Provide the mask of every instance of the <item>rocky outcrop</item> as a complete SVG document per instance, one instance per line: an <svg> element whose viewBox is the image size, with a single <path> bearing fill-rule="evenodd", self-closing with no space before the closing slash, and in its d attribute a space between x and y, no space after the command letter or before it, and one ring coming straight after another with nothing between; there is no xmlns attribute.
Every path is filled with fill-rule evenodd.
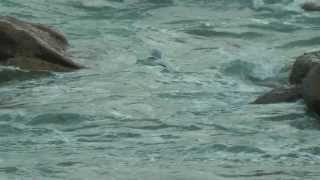
<svg viewBox="0 0 320 180"><path fill-rule="evenodd" d="M257 98L252 104L265 104L272 103L289 102L293 102L302 98L306 104L309 109L318 114L320 114L320 51L316 51L312 52L306 53L298 57L293 65L289 78L289 85L287 86L276 88L265 94Z"/></svg>
<svg viewBox="0 0 320 180"><path fill-rule="evenodd" d="M302 85L302 96L307 106L311 111L315 112L320 115L320 65L318 65L313 68L310 71L304 79Z"/></svg>
<svg viewBox="0 0 320 180"><path fill-rule="evenodd" d="M82 66L72 61L66 50L68 46L67 39L59 32L47 26L39 24L31 23L19 20L13 17L0 16L0 65L5 66L12 66L27 70L46 71L69 71L82 68Z"/></svg>
<svg viewBox="0 0 320 180"><path fill-rule="evenodd" d="M293 85L296 84L301 84L304 78L305 78L312 68L320 64L320 51L313 51L315 52L311 52L305 53L302 55L296 58L296 60L293 65L289 78L289 83Z"/></svg>

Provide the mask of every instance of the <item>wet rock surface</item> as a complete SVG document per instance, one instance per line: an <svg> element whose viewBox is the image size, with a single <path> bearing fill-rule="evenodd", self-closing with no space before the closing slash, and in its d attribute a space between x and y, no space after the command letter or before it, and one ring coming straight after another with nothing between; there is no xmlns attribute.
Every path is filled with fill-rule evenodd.
<svg viewBox="0 0 320 180"><path fill-rule="evenodd" d="M304 78L305 78L312 68L320 64L320 51L315 51L313 52L305 53L302 55L296 58L296 60L293 65L289 78L289 83L292 84L301 84Z"/></svg>
<svg viewBox="0 0 320 180"><path fill-rule="evenodd" d="M72 61L66 50L68 46L68 42L64 35L57 31L47 26L40 24L31 23L19 20L13 17L4 16L0 16L0 65L5 66L12 66L27 70L46 71L69 71L82 68L82 66Z"/></svg>
<svg viewBox="0 0 320 180"><path fill-rule="evenodd" d="M256 104L267 104L283 102L294 102L298 100L302 97L301 94L301 86L287 86L285 87L281 87L275 88L263 95L259 97L253 102L251 103Z"/></svg>
<svg viewBox="0 0 320 180"><path fill-rule="evenodd" d="M309 109L315 113L320 114L320 51L315 51L311 52L305 53L297 58L293 65L289 78L289 86L280 87L273 89L265 94L257 98L252 104L265 104L287 102L294 102L302 98Z"/></svg>
<svg viewBox="0 0 320 180"><path fill-rule="evenodd" d="M302 4L301 7L303 10L308 11L320 11L320 5L319 3L311 2L306 2Z"/></svg>
<svg viewBox="0 0 320 180"><path fill-rule="evenodd" d="M320 65L318 65L313 68L310 71L307 75L302 84L303 86L302 92L302 96L308 108L312 111L318 114L320 114L320 70Z"/></svg>

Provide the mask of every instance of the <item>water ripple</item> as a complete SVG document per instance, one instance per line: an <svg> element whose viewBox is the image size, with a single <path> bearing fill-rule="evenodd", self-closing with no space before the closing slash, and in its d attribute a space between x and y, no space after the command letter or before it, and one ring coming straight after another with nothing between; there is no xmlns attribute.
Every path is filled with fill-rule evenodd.
<svg viewBox="0 0 320 180"><path fill-rule="evenodd" d="M0 124L0 135L3 136L21 135L24 131L24 129L12 126L13 125L5 124Z"/></svg>
<svg viewBox="0 0 320 180"><path fill-rule="evenodd" d="M189 150L194 151L195 151L198 153L219 152L227 152L236 154L239 153L256 154L265 154L265 151L262 150L256 147L241 145L232 145L230 146L222 144L215 144L211 145L205 145L204 147L198 148L200 147L195 147Z"/></svg>
<svg viewBox="0 0 320 180"><path fill-rule="evenodd" d="M219 31L203 29L192 29L190 30L185 30L184 32L189 34L206 37L213 37L228 38L232 38L249 39L253 39L260 38L264 36L262 33L254 32L244 32L240 33L223 31Z"/></svg>
<svg viewBox="0 0 320 180"><path fill-rule="evenodd" d="M314 46L319 45L320 37L314 37L310 39L308 39L298 40L286 43L286 44L279 46L279 48L283 48L287 49L290 48L303 47Z"/></svg>
<svg viewBox="0 0 320 180"><path fill-rule="evenodd" d="M29 72L1 67L0 74L0 165L0 179L167 179L303 179L310 180L319 178L319 121L305 111L303 102L262 105L247 105L251 100L271 87L286 83L293 57L318 46L319 12L304 12L298 5L303 1L283 0L240 0L236 1L216 0L59 0L1 0L0 5L1 14L15 16L29 21L48 24L64 32L70 41L72 56L90 68L70 73L59 73ZM155 66L140 66L136 64L140 59L149 57L152 49L161 49L163 59L178 68L176 73L163 73Z"/></svg>
<svg viewBox="0 0 320 180"><path fill-rule="evenodd" d="M7 167L0 167L0 172L3 172L9 174L15 174L19 171L21 171L16 167L11 167L13 166L9 167L11 166Z"/></svg>
<svg viewBox="0 0 320 180"><path fill-rule="evenodd" d="M90 121L90 117L87 117L80 114L66 113L57 114L53 114L47 113L49 114L42 114L34 118L27 123L29 125L36 126L41 125L52 124L56 125L67 126L76 125L84 121Z"/></svg>

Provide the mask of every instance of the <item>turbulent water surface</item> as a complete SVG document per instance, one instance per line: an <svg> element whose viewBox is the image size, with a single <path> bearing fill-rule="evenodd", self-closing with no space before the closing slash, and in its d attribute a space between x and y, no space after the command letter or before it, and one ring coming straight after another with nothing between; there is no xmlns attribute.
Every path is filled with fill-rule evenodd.
<svg viewBox="0 0 320 180"><path fill-rule="evenodd" d="M1 14L13 16L29 21L47 24L64 32L70 41L70 52L76 61L89 68L70 73L41 73L19 72L4 68L0 69L0 179L53 180L59 179L82 180L96 179L133 180L149 179L154 180L209 180L242 179L317 180L320 176L320 123L306 112L303 102L262 105L249 105L251 101L271 88L286 82L290 66L295 57L305 52L320 48L320 13L304 13L299 6L301 0L167 0L0 0Z"/></svg>

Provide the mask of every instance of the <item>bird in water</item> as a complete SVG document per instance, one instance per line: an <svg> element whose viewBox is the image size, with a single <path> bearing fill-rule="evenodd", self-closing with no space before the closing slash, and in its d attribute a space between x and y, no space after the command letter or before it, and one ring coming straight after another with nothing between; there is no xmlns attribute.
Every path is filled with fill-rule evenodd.
<svg viewBox="0 0 320 180"><path fill-rule="evenodd" d="M137 64L153 66L162 66L164 69L163 68L162 72L176 72L173 67L164 60L163 56L161 51L157 49L152 49L149 57L148 57L144 59L139 59L137 60Z"/></svg>

